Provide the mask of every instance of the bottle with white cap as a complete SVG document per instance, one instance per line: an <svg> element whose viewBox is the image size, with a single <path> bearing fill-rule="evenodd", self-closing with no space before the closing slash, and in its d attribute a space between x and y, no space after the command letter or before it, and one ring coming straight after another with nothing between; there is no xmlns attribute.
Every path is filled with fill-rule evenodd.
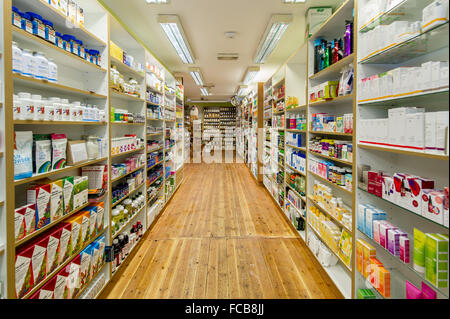
<svg viewBox="0 0 450 319"><path fill-rule="evenodd" d="M61 100L62 112L62 121L70 121L70 105L68 100L67 99L63 99Z"/></svg>
<svg viewBox="0 0 450 319"><path fill-rule="evenodd" d="M21 110L23 113L23 120L34 120L34 114L35 110L34 105L34 101L33 101L30 93L26 92L22 92L18 94L20 100L21 106Z"/></svg>

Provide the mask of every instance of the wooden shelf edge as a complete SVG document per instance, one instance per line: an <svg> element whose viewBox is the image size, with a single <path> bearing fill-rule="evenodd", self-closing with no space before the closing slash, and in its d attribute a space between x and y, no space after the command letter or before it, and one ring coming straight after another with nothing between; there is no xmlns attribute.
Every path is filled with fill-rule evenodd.
<svg viewBox="0 0 450 319"><path fill-rule="evenodd" d="M333 73L340 72L341 68L344 66L349 64L353 62L356 54L352 52L352 54L331 65L327 68L309 77L310 80L315 80L326 76Z"/></svg>
<svg viewBox="0 0 450 319"><path fill-rule="evenodd" d="M325 213L335 222L341 227L348 231L350 233L352 233L352 231L340 221L334 217L331 213L320 205L320 203L319 203L313 199L311 195L308 195L308 199L317 207L323 212Z"/></svg>
<svg viewBox="0 0 450 319"><path fill-rule="evenodd" d="M371 145L363 143L358 143L357 146L364 149L370 150L374 150L384 152L394 153L404 155L421 157L429 159L441 160L445 161L449 161L449 156L447 155L441 154L443 155L422 152L416 151L409 151L409 150L393 148L373 145Z"/></svg>

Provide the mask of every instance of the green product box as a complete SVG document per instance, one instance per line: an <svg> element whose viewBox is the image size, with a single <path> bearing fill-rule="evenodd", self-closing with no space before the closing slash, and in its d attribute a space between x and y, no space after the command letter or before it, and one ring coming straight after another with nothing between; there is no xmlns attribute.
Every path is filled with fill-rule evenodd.
<svg viewBox="0 0 450 319"><path fill-rule="evenodd" d="M376 295L374 293L371 289L359 289L358 292L358 299L376 299Z"/></svg>
<svg viewBox="0 0 450 319"><path fill-rule="evenodd" d="M438 288L448 288L448 239L438 234L426 234L425 257L425 266L426 270L425 274L425 278Z"/></svg>
<svg viewBox="0 0 450 319"><path fill-rule="evenodd" d="M74 178L75 177L71 176L70 177L66 177L62 178L63 184L63 199L64 215L68 214L74 210L74 201L73 203L74 197L73 199L74 193Z"/></svg>
<svg viewBox="0 0 450 319"><path fill-rule="evenodd" d="M78 177L74 177L74 209L77 209L88 203L88 189L89 191L88 177L86 176L76 176Z"/></svg>
<svg viewBox="0 0 450 319"><path fill-rule="evenodd" d="M426 234L415 228L414 229L414 241L413 262L413 266L416 271L422 274L425 274L425 250Z"/></svg>

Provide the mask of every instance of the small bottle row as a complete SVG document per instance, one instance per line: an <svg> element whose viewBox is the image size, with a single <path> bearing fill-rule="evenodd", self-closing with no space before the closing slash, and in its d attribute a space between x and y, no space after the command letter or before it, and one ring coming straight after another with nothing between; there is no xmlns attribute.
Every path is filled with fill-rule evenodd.
<svg viewBox="0 0 450 319"><path fill-rule="evenodd" d="M341 96L345 96L353 93L353 88L354 70L352 66L348 66L344 68L339 81L330 81L324 82L318 85L313 86L309 88L309 99L311 103L321 102Z"/></svg>
<svg viewBox="0 0 450 319"><path fill-rule="evenodd" d="M122 93L135 97L140 98L141 96L140 88L138 83L134 78L130 77L127 83L124 76L116 69L116 66L112 65L110 70L111 82L111 88L116 91L120 93Z"/></svg>
<svg viewBox="0 0 450 319"><path fill-rule="evenodd" d="M13 95L13 116L14 120L41 121L64 121L87 122L106 122L106 116L105 111L98 108L97 106L89 104L83 104L79 101L73 101L71 104L68 99L62 99L58 97L44 98L40 95L26 92L22 92Z"/></svg>
<svg viewBox="0 0 450 319"><path fill-rule="evenodd" d="M342 160L347 161L351 163L353 160L353 144L347 141L341 140L326 139L319 137L313 137L309 142L309 151L313 153L317 153L326 156Z"/></svg>
<svg viewBox="0 0 450 319"><path fill-rule="evenodd" d="M308 170L313 173L327 180L331 183L335 184L347 190L348 191L352 191L353 183L352 172L352 168L348 167L346 168L335 166L335 163L330 161L317 159L313 158L309 158L308 163Z"/></svg>
<svg viewBox="0 0 450 319"><path fill-rule="evenodd" d="M40 52L34 52L28 49L21 49L16 42L12 42L13 58L13 73L23 75L23 76L48 81L52 83L58 83L58 67L54 60L50 58L45 57L44 53Z"/></svg>
<svg viewBox="0 0 450 319"><path fill-rule="evenodd" d="M129 220L133 219L138 212L145 207L145 197L138 194L132 198L128 198L121 203L121 205L117 205L112 211L112 235L114 236Z"/></svg>
<svg viewBox="0 0 450 319"><path fill-rule="evenodd" d="M305 114L301 113L303 114L287 114L286 117L286 129L295 130L300 130L305 131L307 127L307 120Z"/></svg>
<svg viewBox="0 0 450 319"><path fill-rule="evenodd" d="M116 108L112 107L111 110L111 122L114 123L145 123L146 121L145 116L141 114L133 113L126 110Z"/></svg>
<svg viewBox="0 0 450 319"><path fill-rule="evenodd" d="M312 116L311 126L311 130L317 132L332 132L338 133L353 134L353 114L344 114L343 116L339 116L331 115L327 113L313 113Z"/></svg>
<svg viewBox="0 0 450 319"><path fill-rule="evenodd" d="M144 139L140 138L139 138L134 134L128 134L123 137L112 138L111 141L111 155L113 156L117 156L123 153L141 149L142 148L144 148Z"/></svg>
<svg viewBox="0 0 450 319"><path fill-rule="evenodd" d="M135 172L132 177L125 182L117 185L112 188L112 204L114 205L115 203L120 201L125 198L132 192L136 190L136 187L139 187L144 181L144 170L140 170L142 171ZM137 194L142 196L142 193Z"/></svg>
<svg viewBox="0 0 450 319"><path fill-rule="evenodd" d="M111 263L111 269L112 273L115 273L120 265L121 265L131 252L139 241L141 240L144 233L144 228L141 221L137 221L137 223L132 226L130 232L124 232L120 234L117 238L113 240L112 247L113 259Z"/></svg>

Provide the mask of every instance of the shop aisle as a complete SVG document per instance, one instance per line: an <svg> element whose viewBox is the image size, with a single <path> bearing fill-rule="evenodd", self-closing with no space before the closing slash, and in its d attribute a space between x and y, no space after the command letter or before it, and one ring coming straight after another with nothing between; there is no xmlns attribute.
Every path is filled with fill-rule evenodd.
<svg viewBox="0 0 450 319"><path fill-rule="evenodd" d="M340 293L280 212L264 188L257 185L244 164L190 164L185 167L185 180L153 228L146 236L135 254L102 294L100 298L129 298L133 299L172 298L217 298L221 299L232 298L342 298Z"/></svg>

